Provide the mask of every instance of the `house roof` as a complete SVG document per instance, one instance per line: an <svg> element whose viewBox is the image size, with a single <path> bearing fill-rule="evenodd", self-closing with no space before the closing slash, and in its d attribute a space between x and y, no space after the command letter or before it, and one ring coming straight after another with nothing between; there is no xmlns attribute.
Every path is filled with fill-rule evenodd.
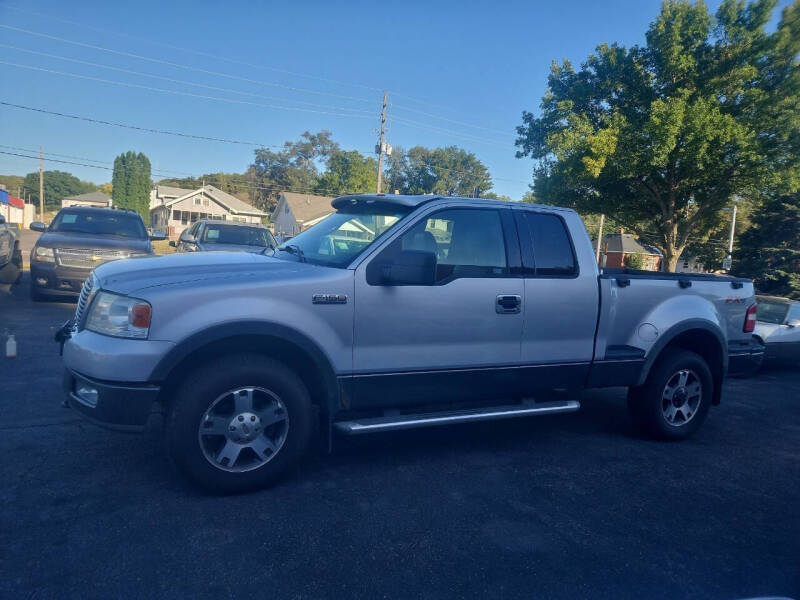
<svg viewBox="0 0 800 600"><path fill-rule="evenodd" d="M160 198L167 197L179 197L184 195L194 190L182 188L162 185L156 185L156 196Z"/></svg>
<svg viewBox="0 0 800 600"><path fill-rule="evenodd" d="M63 200L67 200L79 202L100 203L108 205L110 204L111 198L107 194L97 191L89 193L77 195L63 198Z"/></svg>
<svg viewBox="0 0 800 600"><path fill-rule="evenodd" d="M630 234L611 234L603 237L603 241L600 247L609 253L642 254L661 256L661 254L656 248L642 243Z"/></svg>
<svg viewBox="0 0 800 600"><path fill-rule="evenodd" d="M334 198L330 197L312 195L290 192L281 192L281 194L289 205L295 218L299 222L304 223L324 216L333 212L332 202Z"/></svg>
<svg viewBox="0 0 800 600"><path fill-rule="evenodd" d="M266 213L239 199L211 185L205 185L204 187L193 190L183 190L183 194L177 197L167 200L164 204L158 206L170 206L188 197L202 192L229 210L232 214L241 214L253 216L266 216ZM171 188L175 190L179 188Z"/></svg>

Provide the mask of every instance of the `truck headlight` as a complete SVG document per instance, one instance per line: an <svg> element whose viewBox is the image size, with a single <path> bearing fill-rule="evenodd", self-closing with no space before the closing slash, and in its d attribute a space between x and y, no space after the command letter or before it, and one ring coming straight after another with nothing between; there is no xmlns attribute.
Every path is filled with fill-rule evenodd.
<svg viewBox="0 0 800 600"><path fill-rule="evenodd" d="M33 253L33 260L41 262L55 262L54 253L53 248L43 247L36 246Z"/></svg>
<svg viewBox="0 0 800 600"><path fill-rule="evenodd" d="M89 315L86 322L86 329L102 334L117 337L140 339L146 339L148 335L152 312L150 304L142 300L102 291L97 294L92 303Z"/></svg>

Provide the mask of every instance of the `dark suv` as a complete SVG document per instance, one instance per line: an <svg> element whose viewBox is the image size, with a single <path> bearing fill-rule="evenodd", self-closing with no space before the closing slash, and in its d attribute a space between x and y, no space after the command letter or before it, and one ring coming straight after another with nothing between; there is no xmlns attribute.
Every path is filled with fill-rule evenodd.
<svg viewBox="0 0 800 600"><path fill-rule="evenodd" d="M105 262L129 257L150 255L154 253L150 240L165 240L164 234L149 234L139 214L128 210L87 207L69 207L59 211L49 226L41 222L31 222L30 229L43 232L33 248L30 255L31 285L30 291L32 300L40 300L47 296L70 296L79 294L83 283L93 268Z"/></svg>

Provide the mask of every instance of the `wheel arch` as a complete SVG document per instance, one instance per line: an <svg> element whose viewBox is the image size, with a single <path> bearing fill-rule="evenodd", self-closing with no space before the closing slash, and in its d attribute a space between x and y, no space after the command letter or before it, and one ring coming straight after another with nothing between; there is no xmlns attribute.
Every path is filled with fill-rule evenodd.
<svg viewBox="0 0 800 600"><path fill-rule="evenodd" d="M239 322L221 324L193 335L179 343L158 363L151 375L151 380L162 384L159 399L163 406L167 404L185 375L202 363L210 361L219 356L235 353L251 352L268 356L283 363L297 373L308 388L313 403L328 415L334 411L338 396L338 388L335 375L330 361L321 349L305 335L291 328L277 324L255 321L238 321Z"/></svg>
<svg viewBox="0 0 800 600"><path fill-rule="evenodd" d="M695 319L686 321L674 326L665 332L649 352L639 378L638 385L643 385L647 379L652 368L667 349L679 348L697 353L704 358L711 371L714 384L712 403L716 405L721 402L721 395L722 381L727 370L728 360L726 343L719 329L714 323L700 319Z"/></svg>

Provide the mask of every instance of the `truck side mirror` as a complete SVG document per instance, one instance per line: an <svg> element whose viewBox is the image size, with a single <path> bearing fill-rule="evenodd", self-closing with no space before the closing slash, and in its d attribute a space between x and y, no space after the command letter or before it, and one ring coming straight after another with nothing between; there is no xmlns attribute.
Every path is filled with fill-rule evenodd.
<svg viewBox="0 0 800 600"><path fill-rule="evenodd" d="M391 260L381 260L380 256L367 266L367 283L371 285L396 286L414 285L419 286L427 286L434 285L436 280L436 269L437 257L435 253L415 250L403 250L394 254Z"/></svg>
<svg viewBox="0 0 800 600"><path fill-rule="evenodd" d="M32 221L29 226L30 230L41 232L45 232L47 230L47 226L44 222L38 221Z"/></svg>
<svg viewBox="0 0 800 600"><path fill-rule="evenodd" d="M176 242L171 240L170 242L169 240L169 246L174 248L178 246L177 245Z"/></svg>
<svg viewBox="0 0 800 600"><path fill-rule="evenodd" d="M800 327L800 319L791 319L787 322L787 326L790 328Z"/></svg>
<svg viewBox="0 0 800 600"><path fill-rule="evenodd" d="M180 235L179 240L179 241L183 243L192 244L196 243L196 237L188 232L185 232Z"/></svg>

